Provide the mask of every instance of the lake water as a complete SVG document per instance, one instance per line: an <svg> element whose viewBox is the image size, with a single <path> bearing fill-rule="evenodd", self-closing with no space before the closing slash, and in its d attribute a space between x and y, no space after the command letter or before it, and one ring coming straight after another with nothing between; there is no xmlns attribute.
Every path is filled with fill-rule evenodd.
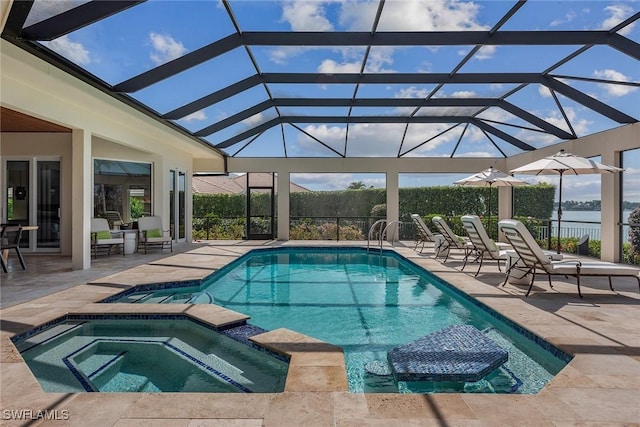
<svg viewBox="0 0 640 427"><path fill-rule="evenodd" d="M601 220L601 211L579 211L563 210L562 221L562 237L580 237L585 234L589 234L590 238L597 240L601 240L600 236L601 230L600 224ZM623 241L628 242L628 226L624 226L622 234ZM622 222L628 222L628 217L632 210L623 210ZM557 211L553 211L552 220L557 220ZM571 221L590 222L594 222L598 224L580 223ZM557 222L554 226L557 227Z"/></svg>

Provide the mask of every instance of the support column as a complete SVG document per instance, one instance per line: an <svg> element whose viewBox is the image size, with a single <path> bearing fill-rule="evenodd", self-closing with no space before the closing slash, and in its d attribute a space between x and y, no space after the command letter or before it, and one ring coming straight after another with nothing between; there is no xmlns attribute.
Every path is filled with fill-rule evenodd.
<svg viewBox="0 0 640 427"><path fill-rule="evenodd" d="M72 237L71 241L72 249L72 270L89 269L91 264L90 225L92 214L92 175L91 132L85 129L72 129L72 180L71 185L73 197L72 196L71 211Z"/></svg>
<svg viewBox="0 0 640 427"><path fill-rule="evenodd" d="M514 187L498 187L498 221L502 219L509 219L513 217L513 195ZM503 238L502 233L498 232L500 242L501 241L505 241L504 236Z"/></svg>
<svg viewBox="0 0 640 427"><path fill-rule="evenodd" d="M277 236L278 240L289 240L290 207L290 172L277 172Z"/></svg>
<svg viewBox="0 0 640 427"><path fill-rule="evenodd" d="M619 173L601 175L601 259L604 261L617 262L621 262L621 233L619 223L621 219L621 174ZM601 154L602 163L608 165L620 167L621 163L621 153L618 151L606 151Z"/></svg>
<svg viewBox="0 0 640 427"><path fill-rule="evenodd" d="M387 217L388 222L399 220L399 175L397 171L392 172L386 172L386 195Z"/></svg>

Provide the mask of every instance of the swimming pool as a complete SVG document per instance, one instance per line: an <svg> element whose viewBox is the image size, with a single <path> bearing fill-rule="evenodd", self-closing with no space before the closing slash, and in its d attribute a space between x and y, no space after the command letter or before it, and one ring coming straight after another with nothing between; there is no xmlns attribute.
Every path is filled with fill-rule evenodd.
<svg viewBox="0 0 640 427"><path fill-rule="evenodd" d="M250 347L245 340L230 338L265 332L259 328L246 325L240 325L219 332L187 316L181 315L96 315L68 315L35 329L16 336L12 340L44 390L50 392L216 392L232 393L280 392L284 389L289 364L281 356Z"/></svg>
<svg viewBox="0 0 640 427"><path fill-rule="evenodd" d="M571 357L392 251L370 252L360 248L279 248L255 250L227 266L199 286L158 285L159 289L150 286L124 293L110 301L137 303L213 303L249 315L251 323L268 330L285 327L344 348L350 392L448 392L536 393L565 366ZM509 353L508 361L479 382L397 382L387 375L375 375L372 366L387 364L387 353L394 348L445 328L451 325L472 325Z"/></svg>

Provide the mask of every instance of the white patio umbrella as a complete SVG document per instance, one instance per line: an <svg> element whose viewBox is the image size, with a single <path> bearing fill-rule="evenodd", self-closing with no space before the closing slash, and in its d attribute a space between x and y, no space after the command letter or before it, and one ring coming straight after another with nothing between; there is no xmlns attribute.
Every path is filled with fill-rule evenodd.
<svg viewBox="0 0 640 427"><path fill-rule="evenodd" d="M558 230L557 253L560 253L560 237L562 210L561 206L562 202L562 183L563 175L598 174L614 173L621 172L623 169L613 166L605 165L589 159L568 153L561 149L559 152L555 154L514 169L510 172L517 174L551 175L556 174L560 175L559 186L558 225Z"/></svg>
<svg viewBox="0 0 640 427"><path fill-rule="evenodd" d="M521 180L507 174L491 166L487 169L465 178L454 182L454 184L466 186L482 186L489 187L489 200L488 205L489 229L491 225L491 188L494 186L507 186L511 187L516 186L527 185L527 182Z"/></svg>

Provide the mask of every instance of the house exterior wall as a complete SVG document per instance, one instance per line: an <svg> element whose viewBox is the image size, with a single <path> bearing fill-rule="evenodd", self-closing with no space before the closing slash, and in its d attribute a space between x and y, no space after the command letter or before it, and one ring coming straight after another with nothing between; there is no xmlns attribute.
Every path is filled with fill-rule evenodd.
<svg viewBox="0 0 640 427"><path fill-rule="evenodd" d="M71 214L70 210L72 195L70 184L72 180L71 171L71 161L72 157L71 148L71 133L0 133L0 167L1 172L0 183L4 182L5 176L3 168L5 160L18 159L26 160L36 158L48 157L52 158L59 157L61 164L61 192L60 243L60 252L64 255L71 255ZM0 212L0 217L5 218L5 212Z"/></svg>
<svg viewBox="0 0 640 427"><path fill-rule="evenodd" d="M191 240L191 176L193 172L224 172L225 164L224 157L219 153L119 101L18 48L4 40L0 40L0 65L1 81L0 104L4 107L75 130L81 130L89 136L91 156L116 160L145 161L154 163L153 190L153 213L163 218L164 226L168 227L169 213L169 199L168 194L169 170L174 169L185 173L187 178L186 189L187 240ZM74 161L72 153L84 151L74 149L74 144L81 144L83 139L74 139L71 134L1 133L0 162L4 156L15 155L33 156L60 155L66 194L71 191L72 184L79 187L87 185L80 182L93 174L74 172L74 167L92 168L92 162ZM83 223L89 224L90 218L78 213L92 211L86 208L94 202L82 191L74 192L74 201L81 194L85 208L81 210L72 209L71 195L63 195L61 248L62 254L72 254L74 268L89 268L88 247L89 233ZM86 246L81 255L71 248Z"/></svg>

